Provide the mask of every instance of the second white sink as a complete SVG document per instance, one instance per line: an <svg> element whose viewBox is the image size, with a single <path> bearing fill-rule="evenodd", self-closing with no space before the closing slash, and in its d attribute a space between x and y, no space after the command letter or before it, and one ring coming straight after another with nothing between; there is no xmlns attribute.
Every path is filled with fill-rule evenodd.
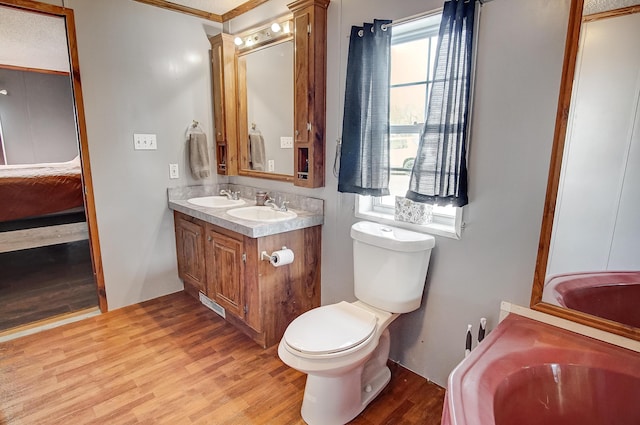
<svg viewBox="0 0 640 425"><path fill-rule="evenodd" d="M246 202L241 199L235 200L229 199L225 196L207 196L205 197L200 197L188 199L187 202L191 204L203 207L214 208L220 208L237 207L245 204Z"/></svg>
<svg viewBox="0 0 640 425"><path fill-rule="evenodd" d="M269 206L250 206L248 207L237 208L226 211L226 213L236 218L253 221L268 222L275 222L288 220L297 217L296 213L292 211L283 211L275 210Z"/></svg>

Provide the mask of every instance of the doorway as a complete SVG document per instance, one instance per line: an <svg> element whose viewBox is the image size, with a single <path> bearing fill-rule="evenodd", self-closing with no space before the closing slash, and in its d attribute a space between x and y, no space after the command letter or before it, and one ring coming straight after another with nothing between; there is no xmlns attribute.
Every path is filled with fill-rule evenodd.
<svg viewBox="0 0 640 425"><path fill-rule="evenodd" d="M18 101L24 103L13 110L14 115L0 117L3 121L2 156L6 165L0 165L0 268L0 331L34 321L67 315L94 306L104 313L108 310L103 276L80 79L73 9L25 0L0 0L0 10L16 27L15 33L8 32L8 40L0 40L8 48L17 43L16 54L0 65L0 94L0 102ZM16 321L1 323L3 306L7 315L23 316ZM51 53L55 49L62 50L65 63ZM68 86L68 103L64 98L64 84ZM12 79L12 89L1 86ZM46 46L57 40L57 46ZM18 35L21 28L29 31ZM49 94L59 96L47 100Z"/></svg>

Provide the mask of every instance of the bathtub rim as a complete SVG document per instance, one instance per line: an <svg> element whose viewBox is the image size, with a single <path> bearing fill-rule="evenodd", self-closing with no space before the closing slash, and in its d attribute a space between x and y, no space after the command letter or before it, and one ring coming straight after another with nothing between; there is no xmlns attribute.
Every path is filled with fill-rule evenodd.
<svg viewBox="0 0 640 425"><path fill-rule="evenodd" d="M503 366L518 357L535 354L537 359L526 366L537 366L547 364L578 364L585 367L586 356L585 349L592 358L586 365L640 378L640 358L636 353L640 347L628 348L592 337L583 335L578 332L515 313L513 305L508 303L501 316L501 322L476 349L455 368L449 376L445 401L451 425L461 425L477 423L479 413L483 418L495 420L493 396L488 397L488 401L477 394L494 394L497 388L508 375L522 369L522 365L513 366L513 370L500 373L498 377L491 379L491 375L497 375L496 371L487 367L500 362ZM530 334L532 328L547 338L555 338L562 342L563 346L553 345L548 341L532 340L539 345L532 349L525 338L506 334L514 331L518 332L523 325ZM633 373L629 373L629 363L620 360L620 356L629 357L629 361L633 363ZM581 357L581 361L567 362L562 360L575 357ZM542 361L542 359L557 359L557 352L562 353L559 361ZM490 352L505 349L500 355ZM535 316L544 313L532 312ZM629 340L639 346L637 341ZM605 332L590 328L592 331ZM518 344L513 345L514 338ZM563 320L555 317L549 316L554 319ZM625 338L613 335L617 338Z"/></svg>

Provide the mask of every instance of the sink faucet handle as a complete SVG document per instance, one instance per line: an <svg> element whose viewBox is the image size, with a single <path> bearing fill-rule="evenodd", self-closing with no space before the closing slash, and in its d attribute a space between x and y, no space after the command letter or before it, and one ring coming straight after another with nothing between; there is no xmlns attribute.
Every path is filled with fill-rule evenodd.
<svg viewBox="0 0 640 425"><path fill-rule="evenodd" d="M220 190L219 194L221 195L228 196L226 197L230 200L238 200L240 192L239 191L235 192L230 190L226 190L222 189L224 190Z"/></svg>
<svg viewBox="0 0 640 425"><path fill-rule="evenodd" d="M286 200L284 200L281 205L280 208L281 211L288 211L287 204L291 203L290 202Z"/></svg>

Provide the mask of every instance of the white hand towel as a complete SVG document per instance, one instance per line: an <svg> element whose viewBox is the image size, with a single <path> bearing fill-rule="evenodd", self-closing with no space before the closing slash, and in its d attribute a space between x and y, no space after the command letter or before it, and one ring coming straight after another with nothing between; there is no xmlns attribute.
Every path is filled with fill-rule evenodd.
<svg viewBox="0 0 640 425"><path fill-rule="evenodd" d="M189 159L192 176L197 180L209 177L210 173L210 167L207 142L205 133L190 133L188 142L189 148Z"/></svg>

